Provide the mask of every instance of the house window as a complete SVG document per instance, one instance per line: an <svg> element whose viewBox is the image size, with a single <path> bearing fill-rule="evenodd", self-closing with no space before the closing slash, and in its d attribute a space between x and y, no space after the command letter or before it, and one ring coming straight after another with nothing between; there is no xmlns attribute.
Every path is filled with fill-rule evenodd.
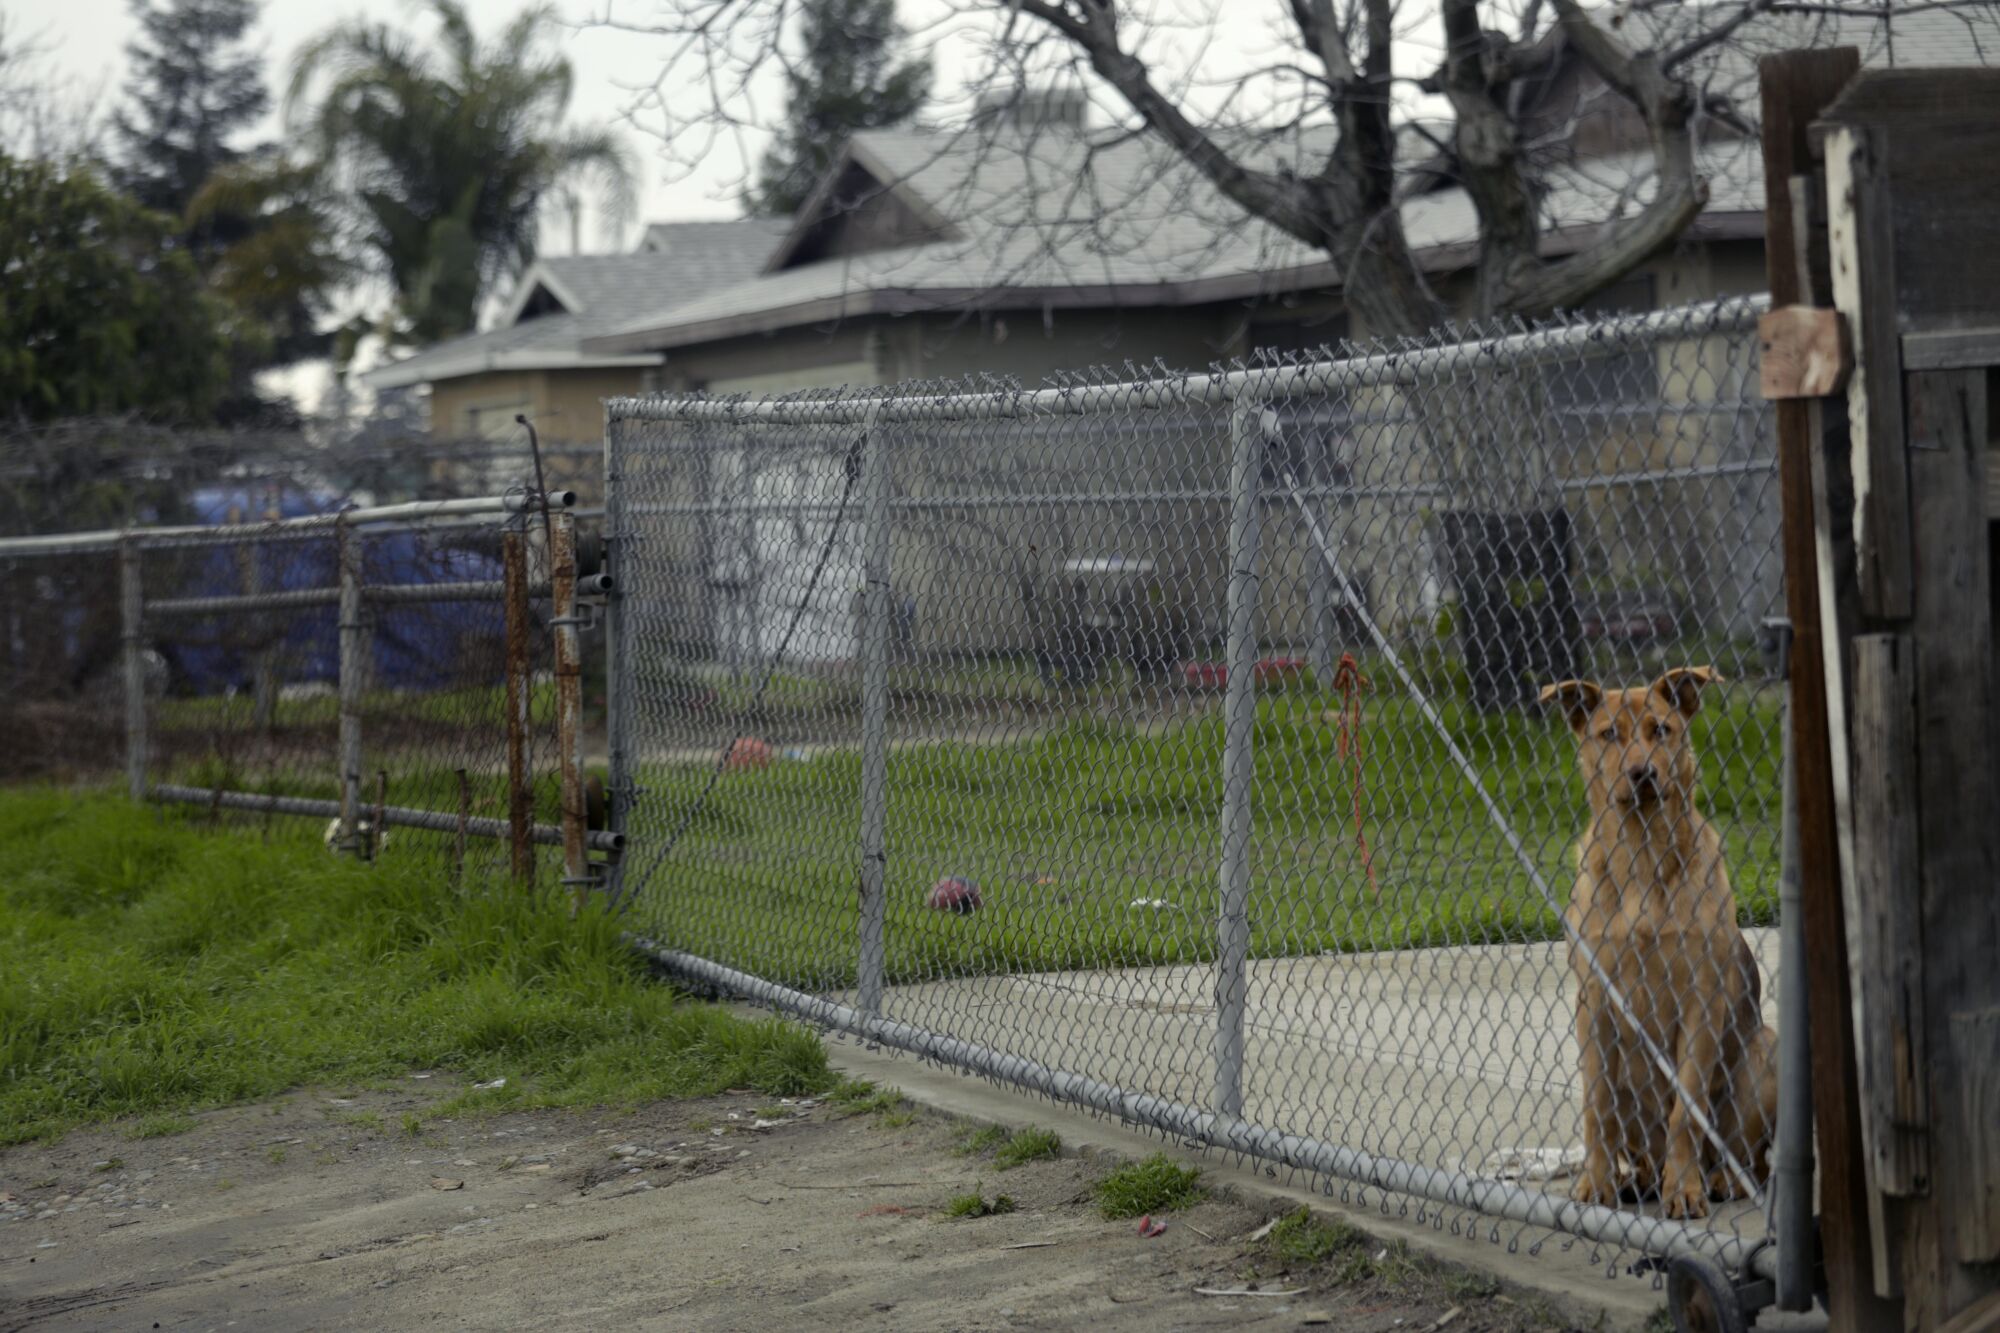
<svg viewBox="0 0 2000 1333"><path fill-rule="evenodd" d="M1586 351L1581 359L1549 367L1544 374L1549 411L1556 414L1590 416L1619 413L1656 404L1661 392L1657 351L1651 344L1613 344L1594 354ZM1643 273L1607 287L1579 304L1573 313L1580 315L1642 312L1655 309L1655 283L1652 275Z"/></svg>

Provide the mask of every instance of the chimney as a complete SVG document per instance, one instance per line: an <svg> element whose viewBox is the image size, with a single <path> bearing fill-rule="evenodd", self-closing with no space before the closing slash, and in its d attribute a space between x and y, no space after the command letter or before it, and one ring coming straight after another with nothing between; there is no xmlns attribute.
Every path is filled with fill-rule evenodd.
<svg viewBox="0 0 2000 1333"><path fill-rule="evenodd" d="M1040 131L1083 132L1087 123L1088 97L1082 88L1016 88L986 91L979 96L974 113L975 121L1001 123L1026 133Z"/></svg>

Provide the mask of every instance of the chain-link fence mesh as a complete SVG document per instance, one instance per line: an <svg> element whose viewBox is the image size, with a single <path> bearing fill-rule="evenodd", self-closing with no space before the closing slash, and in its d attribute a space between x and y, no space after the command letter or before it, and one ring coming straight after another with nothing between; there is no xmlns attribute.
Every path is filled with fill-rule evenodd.
<svg viewBox="0 0 2000 1333"><path fill-rule="evenodd" d="M1757 394L1753 300L1644 315L1333 349L1325 361L1243 367L1188 379L1085 374L1037 391L947 383L771 400L637 399L613 403L608 506L618 572L613 779L633 842L623 882L647 934L674 966L801 1013L1185 1137L1283 1162L1366 1199L1417 1196L1429 1221L1516 1244L1572 1229L1622 1251L1695 1246L1736 1265L1766 1230L1769 1070L1779 855L1780 711L1759 631L1781 608L1771 416Z"/></svg>
<svg viewBox="0 0 2000 1333"><path fill-rule="evenodd" d="M0 777L101 781L119 773L153 800L207 808L215 821L290 828L309 820L334 849L379 859L448 864L456 874L533 876L547 886L567 877L561 848L563 753L578 759L603 718L601 651L595 681L581 680L566 744L561 719L551 548L571 549L575 515L542 512L518 492L414 510L351 510L264 520L232 508L220 524L0 541L0 576L8 587L1 728L29 743L11 746ZM581 633L589 624L588 596L568 620ZM581 720L583 698L594 694L595 728ZM581 537L587 564L596 545L593 522Z"/></svg>

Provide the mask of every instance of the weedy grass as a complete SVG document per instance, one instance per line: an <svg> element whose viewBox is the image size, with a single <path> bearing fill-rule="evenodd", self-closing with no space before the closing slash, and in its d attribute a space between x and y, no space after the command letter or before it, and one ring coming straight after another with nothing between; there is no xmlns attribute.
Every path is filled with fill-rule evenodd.
<svg viewBox="0 0 2000 1333"><path fill-rule="evenodd" d="M971 1219L1008 1214L1017 1210L1016 1201L1010 1196L1002 1194L989 1200L977 1193L953 1197L945 1207L945 1216L954 1219Z"/></svg>
<svg viewBox="0 0 2000 1333"><path fill-rule="evenodd" d="M819 1093L835 1084L818 1039L790 1023L747 1021L654 984L620 940L620 923L596 910L571 919L566 902L499 883L454 889L440 867L359 864L329 855L310 822L278 823L260 837L104 794L32 788L0 793L0 938L9 978L0 991L0 1144L50 1137L80 1123L136 1115L135 1138L187 1131L192 1111L271 1095L308 1082L391 1078L414 1066L456 1071L480 1082L506 1076L505 1087L465 1094L428 1114L537 1105L626 1104L750 1087L775 1097Z"/></svg>
<svg viewBox="0 0 2000 1333"><path fill-rule="evenodd" d="M1095 1191L1101 1214L1108 1219L1115 1220L1177 1210L1192 1206L1205 1197L1198 1169L1179 1165L1160 1152L1143 1160L1118 1168L1099 1181Z"/></svg>
<svg viewBox="0 0 2000 1333"><path fill-rule="evenodd" d="M1061 1153L1061 1141L1057 1132L1037 1127L1028 1127L1014 1133L995 1152L995 1165L1003 1171L1034 1161L1058 1158Z"/></svg>
<svg viewBox="0 0 2000 1333"><path fill-rule="evenodd" d="M1366 1239L1359 1230L1340 1219L1326 1220L1303 1207L1279 1220L1265 1239L1272 1254L1288 1265L1304 1267L1319 1264L1339 1252L1360 1245Z"/></svg>

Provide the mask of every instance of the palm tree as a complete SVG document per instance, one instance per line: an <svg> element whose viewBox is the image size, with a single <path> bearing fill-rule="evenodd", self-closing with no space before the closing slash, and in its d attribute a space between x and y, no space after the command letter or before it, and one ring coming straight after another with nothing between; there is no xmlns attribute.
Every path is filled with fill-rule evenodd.
<svg viewBox="0 0 2000 1333"><path fill-rule="evenodd" d="M491 43L480 42L460 0L429 0L440 29L435 50L389 25L348 20L309 43L298 53L286 99L287 120L339 173L356 203L367 242L378 253L397 294L396 337L425 343L472 329L480 296L499 278L522 270L535 256L541 207L556 193L594 176L605 187L614 216L629 211L632 174L623 146L607 131L559 131L575 82L570 64L546 45L557 18L546 6L525 10Z"/></svg>

